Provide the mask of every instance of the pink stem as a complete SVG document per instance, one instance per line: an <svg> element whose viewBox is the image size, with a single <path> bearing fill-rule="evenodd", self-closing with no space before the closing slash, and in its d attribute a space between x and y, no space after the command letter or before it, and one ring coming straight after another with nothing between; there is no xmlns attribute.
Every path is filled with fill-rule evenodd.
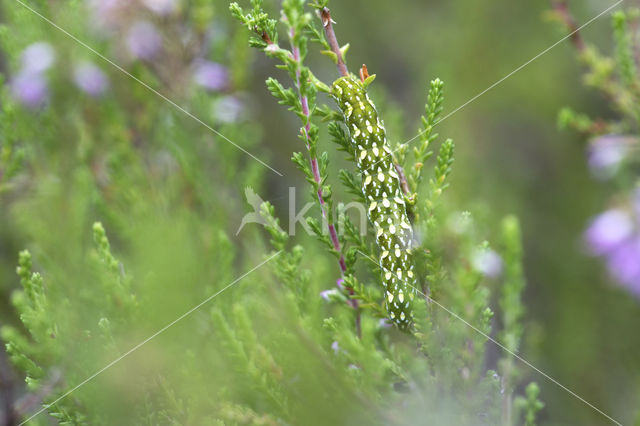
<svg viewBox="0 0 640 426"><path fill-rule="evenodd" d="M341 52L332 24L334 23L331 17L330 10L325 6L321 11L321 17L323 26L327 40L332 50L336 55L338 71L341 76L348 76L348 70Z"/></svg>
<svg viewBox="0 0 640 426"><path fill-rule="evenodd" d="M344 257L341 251L341 247L335 225L329 220L326 208L326 203L322 195L322 188L318 187L317 194L323 218L327 220L329 232L332 244L337 253L339 253L339 263L342 277L346 272L346 265ZM300 93L300 100L303 114L305 117L306 123L304 127L307 148L310 152L310 142L309 138L310 124L310 115L307 97ZM314 180L319 187L321 179L317 157L310 155L310 163ZM360 314L358 310L358 301L354 299L350 299L350 304L357 311L356 322L357 333L359 337L361 333ZM293 59L298 62L300 59L300 52L298 47L293 44L292 49ZM299 89L301 85L300 80L300 71L296 71L296 83ZM292 28L290 34L292 41L295 34ZM348 292L353 295L353 289Z"/></svg>
<svg viewBox="0 0 640 426"><path fill-rule="evenodd" d="M333 223L328 223L329 232L334 249L340 254L340 261L339 261L342 274L343 276L346 271L346 265L344 259L344 257L341 252L341 248L336 229ZM302 111L306 119L305 132L306 144L308 151L310 147L310 143L308 136L310 129L310 115L307 96L300 94L300 100L302 108ZM314 180L319 186L321 179L317 158L310 155L310 163L313 174ZM326 203L322 195L322 188L318 188L317 194L322 213L324 219L328 220L328 217L326 209ZM294 61L300 61L300 52L298 47L293 46L292 50ZM300 87L300 71L296 72L297 85ZM291 37L293 40L294 34L293 30L291 30Z"/></svg>

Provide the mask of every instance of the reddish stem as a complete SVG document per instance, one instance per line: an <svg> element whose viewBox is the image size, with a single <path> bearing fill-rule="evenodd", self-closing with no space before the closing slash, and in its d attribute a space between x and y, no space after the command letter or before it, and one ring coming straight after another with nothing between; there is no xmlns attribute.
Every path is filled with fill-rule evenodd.
<svg viewBox="0 0 640 426"><path fill-rule="evenodd" d="M553 8L562 20L568 31L571 35L570 37L573 44L578 51L582 53L586 50L586 45L579 31L578 32L579 28L575 20L571 14L569 10L568 3L567 1L555 1L551 3Z"/></svg>
<svg viewBox="0 0 640 426"><path fill-rule="evenodd" d="M322 23L325 33L328 42L330 46L332 51L336 54L337 58L337 63L338 71L341 76L348 76L349 72L343 58L333 27L334 22L331 18L330 10L325 7L320 12Z"/></svg>
<svg viewBox="0 0 640 426"><path fill-rule="evenodd" d="M318 187L317 194L323 218L327 221L331 241L335 251L339 254L339 264L341 271L341 275L344 276L347 270L345 260L341 250L341 246L335 226L328 216L326 207L326 203L322 194L321 179L317 157L310 155L310 163L314 180ZM306 96L299 92L299 96L303 114L305 117L304 135L306 140L306 148L310 151L310 141L309 137L310 125L310 114L308 100ZM357 334L360 338L361 333L360 316L358 307L359 305L357 300L351 298L350 304L356 311L356 328ZM298 47L293 44L292 49L293 58L296 62L300 62L300 51ZM299 89L301 85L300 78L300 71L296 71L296 83ZM295 35L292 28L290 36L293 41ZM349 290L350 295L354 294L353 290Z"/></svg>

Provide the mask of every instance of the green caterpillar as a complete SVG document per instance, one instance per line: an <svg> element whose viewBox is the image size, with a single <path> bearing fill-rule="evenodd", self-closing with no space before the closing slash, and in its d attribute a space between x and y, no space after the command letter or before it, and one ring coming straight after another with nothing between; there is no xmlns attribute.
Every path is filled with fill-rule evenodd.
<svg viewBox="0 0 640 426"><path fill-rule="evenodd" d="M394 166L390 148L385 135L385 129L378 116L375 106L367 95L364 85L352 77L342 77L334 82L331 88L331 95L336 101L344 116L344 120L348 128L358 167L362 174L362 189L364 197L368 204L368 212L369 220L376 230L376 240L380 251L379 262L382 269L382 279L385 292L386 305L389 316L401 329L409 329L413 321L413 315L411 306L417 286L411 254L411 248L413 233L408 217L399 178Z"/></svg>

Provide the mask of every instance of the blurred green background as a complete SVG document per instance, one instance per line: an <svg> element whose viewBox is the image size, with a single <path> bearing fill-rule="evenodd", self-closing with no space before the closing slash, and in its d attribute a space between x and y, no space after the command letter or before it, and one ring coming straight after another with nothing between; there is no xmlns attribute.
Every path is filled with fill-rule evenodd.
<svg viewBox="0 0 640 426"><path fill-rule="evenodd" d="M505 214L515 213L522 221L527 275L525 339L521 356L607 413L629 413L640 404L640 302L611 282L599 261L586 255L581 236L590 218L605 209L611 188L591 176L586 164L585 141L580 135L557 129L558 110L568 105L596 116L612 116L604 98L581 86L581 68L571 45L567 40L437 126L439 134L455 139L457 150L452 183L445 199L456 209L470 210L490 225L489 236ZM370 1L336 1L331 5L339 42L351 44L347 62L354 73L364 62L377 77L372 89L385 110L402 109L404 117L388 117L391 140L395 142L415 136L430 80L438 77L445 82L445 116L565 36L560 27L544 18L550 4L545 1L520 2L489 0L444 1L440 0ZM241 179L232 165L219 158L211 160L212 173L186 178L195 185L193 201L180 184L169 192L185 204L174 212L186 229L176 228L164 238L194 251L176 260L171 253L159 253L160 258L136 259L140 265L183 261L181 271L197 277L197 268L211 269L210 275L220 280L214 265L201 265L208 260L200 248L217 246L215 232L190 225L190 208L215 210L211 220L222 223L238 256L222 263L252 265L250 258L266 251L255 234L232 239L245 209L243 192L245 183L263 187L259 194L286 212L289 187L305 188L303 179L290 160L291 152L302 150L296 117L277 105L266 89L263 81L274 72L274 62L259 55L248 55L244 63L235 56L247 56L244 36L239 35L215 48L218 62L235 67L236 84L248 101L249 127L254 140L241 142L284 174L282 178L253 164ZM14 272L18 251L33 244L33 238L19 218L33 217L39 209L51 208L49 204L32 206L21 204L9 214L8 207L15 201L7 194L0 197L0 305L2 322L16 322L8 299L19 282ZM559 387L529 370L526 375L540 384L545 407L540 422L546 425L607 424L603 417ZM184 161L222 155L243 157L221 141L179 113L171 113L171 119L188 134L202 134L203 148L185 154ZM206 295L192 282L184 284L195 292L189 298L172 286L171 273L185 281L184 275L174 270L163 273L166 289L158 301L166 308L154 313L162 324L162 315L174 316ZM131 223L110 223L120 233L137 223L139 234L154 235L153 229L172 228L160 218L153 220L159 204L172 211L172 198L161 195L152 208L144 205L131 216ZM613 48L609 15L584 28L583 37L606 52ZM579 23L586 22L610 5L604 1L573 2L572 9ZM49 43L82 53L82 49L53 28L33 18L39 36L50 33ZM311 52L309 60L318 77L329 84L337 75L333 65L317 52ZM213 15L222 30L236 35L224 1L216 0ZM111 69L114 92L143 91L135 82ZM154 127L154 98L143 109L127 111ZM91 229L88 221L54 232L81 240L74 232ZM120 199L122 212L135 207L136 193ZM343 164L342 155L326 142L332 162ZM208 112L197 97L183 96L206 116ZM180 131L158 129L167 139L181 140ZM22 45L34 40L27 29L24 34L12 34ZM59 216L37 226L55 228L61 224ZM3 15L19 5L9 0L2 2ZM73 206L62 206L59 211L70 212L62 223L72 221ZM141 246L159 246L162 241L138 240ZM81 28L73 16L63 18L70 27ZM53 6L62 20L65 4ZM234 139L234 127L219 129ZM181 97L179 89L166 92ZM338 181L334 174L331 182L337 189ZM228 281L235 274L221 273ZM197 200L200 193L212 198ZM61 244L53 239L51 249ZM192 241L183 234L196 235ZM62 263L65 253L57 253ZM261 184L257 176L264 171ZM151 181L147 190L155 191Z"/></svg>

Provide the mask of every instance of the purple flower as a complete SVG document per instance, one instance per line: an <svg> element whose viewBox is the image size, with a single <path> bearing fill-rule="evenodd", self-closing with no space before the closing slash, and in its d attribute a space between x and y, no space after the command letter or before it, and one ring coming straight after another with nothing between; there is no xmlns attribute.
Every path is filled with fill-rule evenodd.
<svg viewBox="0 0 640 426"><path fill-rule="evenodd" d="M177 6L177 0L142 0L142 1L146 7L155 13L159 15L167 15L172 13L176 10Z"/></svg>
<svg viewBox="0 0 640 426"><path fill-rule="evenodd" d="M28 74L36 74L44 72L54 64L55 60L55 53L51 45L45 42L36 42L25 48L21 56L21 71Z"/></svg>
<svg viewBox="0 0 640 426"><path fill-rule="evenodd" d="M502 268L503 264L502 259L496 252L490 249L483 249L485 250L480 250L475 253L472 258L472 265L474 269L489 278L496 278L500 276L502 272Z"/></svg>
<svg viewBox="0 0 640 426"><path fill-rule="evenodd" d="M331 345L332 350L337 354L339 351L339 345L337 341L334 341Z"/></svg>
<svg viewBox="0 0 640 426"><path fill-rule="evenodd" d="M617 282L626 287L636 296L640 298L640 190L635 190L632 201L633 207L629 212L621 210L610 210L600 215L592 222L585 235L593 254L604 256L609 273ZM634 216L633 210L635 210L635 221Z"/></svg>
<svg viewBox="0 0 640 426"><path fill-rule="evenodd" d="M637 140L633 137L616 135L605 135L594 140L590 145L588 151L588 162L591 170L595 177L601 179L605 179L613 177L617 172L622 162L629 151L629 146Z"/></svg>
<svg viewBox="0 0 640 426"><path fill-rule="evenodd" d="M229 123L237 122L244 112L245 108L243 103L237 98L233 96L224 96L215 103L214 110L214 115L220 122Z"/></svg>
<svg viewBox="0 0 640 426"><path fill-rule="evenodd" d="M335 293L336 290L334 289L329 289L331 290L327 290L320 292L320 296L326 301L330 301L330 295L334 293Z"/></svg>
<svg viewBox="0 0 640 426"><path fill-rule="evenodd" d="M383 319L379 319L378 323L378 327L381 328L390 328L394 325L393 324L390 319L385 318L381 318Z"/></svg>
<svg viewBox="0 0 640 426"><path fill-rule="evenodd" d="M635 296L640 297L640 235L626 241L617 247L607 258L607 264L610 274L618 281L629 289Z"/></svg>
<svg viewBox="0 0 640 426"><path fill-rule="evenodd" d="M229 78L228 72L226 68L218 63L207 61L201 61L195 66L194 77L194 82L208 90L215 91L219 91L227 87Z"/></svg>
<svg viewBox="0 0 640 426"><path fill-rule="evenodd" d="M48 86L45 77L40 73L21 72L11 81L11 92L14 98L29 108L35 109L43 105L48 97Z"/></svg>
<svg viewBox="0 0 640 426"><path fill-rule="evenodd" d="M118 13L123 5L124 7L122 0L89 0L88 3L91 19L91 23L90 24L91 28L112 36L114 30L117 25L118 17Z"/></svg>
<svg viewBox="0 0 640 426"><path fill-rule="evenodd" d="M629 215L625 212L621 210L608 210L597 217L592 221L585 234L586 241L592 253L599 255L605 254L616 248L632 234L633 230L633 224Z"/></svg>
<svg viewBox="0 0 640 426"><path fill-rule="evenodd" d="M153 25L147 21L137 21L129 30L126 39L127 46L130 52L134 57L145 60L149 60L159 53L162 46L162 40L161 36Z"/></svg>
<svg viewBox="0 0 640 426"><path fill-rule="evenodd" d="M105 73L97 66L89 62L83 62L75 67L74 74L74 81L77 87L89 95L95 97L102 95L109 88L109 81Z"/></svg>
<svg viewBox="0 0 640 426"><path fill-rule="evenodd" d="M330 302L342 302L346 301L346 299L344 295L337 289L331 289L320 292L320 295L325 301Z"/></svg>

